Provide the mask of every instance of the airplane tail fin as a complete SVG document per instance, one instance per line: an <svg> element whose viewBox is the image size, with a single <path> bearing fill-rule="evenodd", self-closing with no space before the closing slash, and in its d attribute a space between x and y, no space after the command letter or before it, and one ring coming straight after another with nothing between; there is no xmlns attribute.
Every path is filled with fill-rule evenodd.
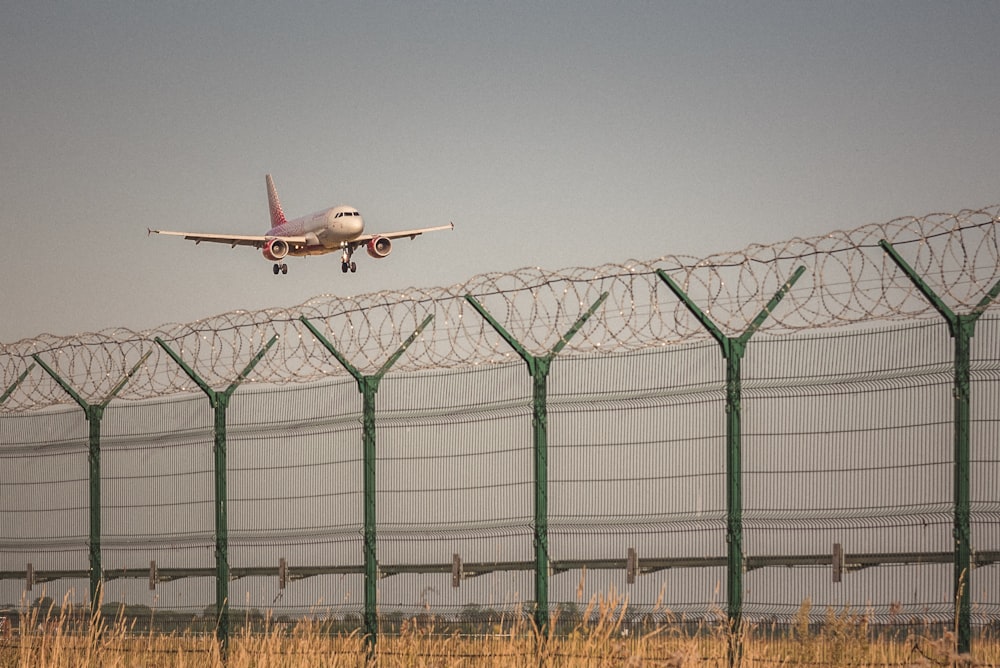
<svg viewBox="0 0 1000 668"><path fill-rule="evenodd" d="M272 177L269 173L266 177L271 224L273 228L286 223L286 219L281 206L274 184Z"/></svg>

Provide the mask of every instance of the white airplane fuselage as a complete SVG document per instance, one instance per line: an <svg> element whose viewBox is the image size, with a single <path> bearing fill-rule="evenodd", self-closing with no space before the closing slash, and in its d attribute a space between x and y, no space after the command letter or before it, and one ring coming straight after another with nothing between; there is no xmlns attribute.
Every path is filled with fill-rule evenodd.
<svg viewBox="0 0 1000 668"><path fill-rule="evenodd" d="M294 256L319 255L337 251L364 233L364 221L357 209L347 206L338 206L291 220L283 224L273 227L266 233L264 237L294 237L305 236L308 242L306 246L290 249L288 254Z"/></svg>

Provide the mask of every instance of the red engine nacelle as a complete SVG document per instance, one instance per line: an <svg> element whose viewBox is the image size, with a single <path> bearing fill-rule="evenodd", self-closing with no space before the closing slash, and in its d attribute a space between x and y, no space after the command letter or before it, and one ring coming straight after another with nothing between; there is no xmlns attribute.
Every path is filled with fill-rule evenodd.
<svg viewBox="0 0 1000 668"><path fill-rule="evenodd" d="M390 254L392 246L391 244L391 240L385 237L376 236L369 240L366 246L367 253L374 258L384 258Z"/></svg>
<svg viewBox="0 0 1000 668"><path fill-rule="evenodd" d="M290 249L287 241L279 238L273 238L265 242L262 252L265 258L271 261L278 261L286 257Z"/></svg>

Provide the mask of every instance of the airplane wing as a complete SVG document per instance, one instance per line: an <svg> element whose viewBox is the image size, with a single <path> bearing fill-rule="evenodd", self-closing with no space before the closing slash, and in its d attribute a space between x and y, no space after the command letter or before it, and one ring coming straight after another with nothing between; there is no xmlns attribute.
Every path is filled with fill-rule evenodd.
<svg viewBox="0 0 1000 668"><path fill-rule="evenodd" d="M261 249L267 241L273 238L280 238L293 247L307 245L308 241L304 236L287 236L278 237L270 236L230 235L196 233L147 229L148 234L160 234L183 237L184 239L191 240L198 244L202 242L222 243L235 247L239 245L244 246L252 246Z"/></svg>
<svg viewBox="0 0 1000 668"><path fill-rule="evenodd" d="M412 239L424 233L429 232L445 230L450 230L454 228L454 223L449 223L448 225L410 230L385 233L371 234L364 234L351 241L354 244L360 244L365 243L377 237L391 239L395 239L408 237Z"/></svg>

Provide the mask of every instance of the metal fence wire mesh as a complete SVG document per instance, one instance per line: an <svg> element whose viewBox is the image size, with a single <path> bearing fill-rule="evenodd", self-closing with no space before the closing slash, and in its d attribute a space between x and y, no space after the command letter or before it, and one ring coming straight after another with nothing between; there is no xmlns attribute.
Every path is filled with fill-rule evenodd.
<svg viewBox="0 0 1000 668"><path fill-rule="evenodd" d="M999 207L897 221L696 260L678 257L556 272L533 269L478 276L461 286L344 298L324 296L293 308L228 313L198 322L141 332L116 329L66 338L47 336L0 346L0 604L17 605L26 586L57 599L72 588L84 599L95 562L100 565L105 600L208 615L217 603L220 539L229 576L228 604L243 611L273 609L277 615L319 611L360 625L365 614L368 549L376 553L378 610L383 619L422 614L454 619L529 614L544 576L550 611L573 615L597 592L626 592L635 619L669 613L695 619L726 617L732 507L727 470L727 367L719 343L655 273L662 269L726 336L739 337L800 265L807 269L747 341L740 381L741 616L750 621L790 621L807 598L816 612L851 607L880 623L938 623L955 617L956 485L954 342L947 321L877 243L887 239L954 313L982 312L970 344L969 479L971 571L965 575L973 625L1000 625L1000 305L981 301L1000 281ZM471 294L532 357L550 362L545 390L545 575L538 568L538 386L521 355L464 297ZM224 530L218 523L218 411L196 382L165 351L168 346L216 393L232 388L224 403ZM97 562L91 497L95 419L100 432ZM366 490L363 437L375 433L374 489ZM306 318L355 367L353 376L300 320ZM369 425L362 391L371 377L378 393ZM606 292L608 296L570 339L566 330ZM419 334L389 368L382 365L417 330ZM364 517L370 503L375 517L370 533Z"/></svg>

